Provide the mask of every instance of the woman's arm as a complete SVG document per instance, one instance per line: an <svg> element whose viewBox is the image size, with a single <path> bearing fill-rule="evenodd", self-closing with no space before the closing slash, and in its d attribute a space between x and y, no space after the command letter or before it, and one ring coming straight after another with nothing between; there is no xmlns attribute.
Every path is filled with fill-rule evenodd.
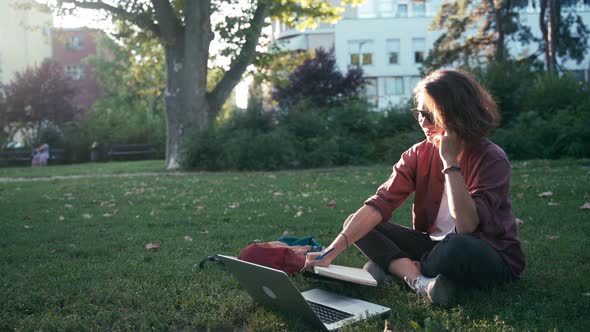
<svg viewBox="0 0 590 332"><path fill-rule="evenodd" d="M449 208L451 216L455 219L456 228L458 233L465 234L473 233L477 228L479 224L479 218L476 207L475 202L468 192L463 178L460 172L448 172L445 176L445 180L447 185L446 189L447 193ZM449 164L449 166L459 164L457 163L453 164Z"/></svg>
<svg viewBox="0 0 590 332"><path fill-rule="evenodd" d="M479 224L479 218L475 202L468 191L461 173L456 171L449 171L445 174L446 190L450 213L455 220L456 229L458 233L463 234L473 233L477 228ZM453 166L458 166L458 155L461 150L461 141L454 132L449 131L441 138L440 151L440 155L443 162L443 169Z"/></svg>
<svg viewBox="0 0 590 332"><path fill-rule="evenodd" d="M305 267L311 267L316 265L321 266L328 266L339 254L350 246L355 242L363 237L371 230L382 221L382 216L374 207L367 205L363 205L345 225L342 231L323 252L333 249L333 250L320 260L315 259L323 253L309 253L306 257Z"/></svg>

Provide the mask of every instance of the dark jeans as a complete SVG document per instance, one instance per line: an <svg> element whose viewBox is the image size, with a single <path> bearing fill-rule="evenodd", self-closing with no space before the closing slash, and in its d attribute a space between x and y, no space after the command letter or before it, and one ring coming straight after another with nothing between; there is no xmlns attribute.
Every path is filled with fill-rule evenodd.
<svg viewBox="0 0 590 332"><path fill-rule="evenodd" d="M393 260L405 257L415 261L420 261L420 268L423 276L432 277L442 274L450 280L464 287L479 288L491 287L512 280L512 275L509 267L504 261L501 256L484 241L471 235L449 234L441 241L434 241L430 239L429 235L409 228L388 222L384 222L378 225L365 236L355 243L361 252L385 271Z"/></svg>

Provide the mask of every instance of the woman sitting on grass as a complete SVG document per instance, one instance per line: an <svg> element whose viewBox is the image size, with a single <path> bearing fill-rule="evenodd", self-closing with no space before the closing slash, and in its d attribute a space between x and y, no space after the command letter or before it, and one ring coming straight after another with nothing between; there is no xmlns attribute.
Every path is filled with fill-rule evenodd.
<svg viewBox="0 0 590 332"><path fill-rule="evenodd" d="M496 104L491 96L475 79L465 72L453 70L441 70L433 73L419 83L414 91L417 108L412 111L427 139L409 148L394 166L390 178L378 188L376 194L365 201L364 206L346 220L342 231L324 252L334 249L322 259L316 260L321 253L308 253L305 267L328 265L344 250L354 243L370 261L364 266L380 282L395 276L403 280L419 295L427 296L431 302L448 306L452 287L481 288L498 285L518 278L525 268L525 259L517 234L515 218L512 213L509 195L510 165L503 150L485 137L498 123L499 116ZM388 222L393 213L413 192L415 196L413 207L413 229Z"/></svg>

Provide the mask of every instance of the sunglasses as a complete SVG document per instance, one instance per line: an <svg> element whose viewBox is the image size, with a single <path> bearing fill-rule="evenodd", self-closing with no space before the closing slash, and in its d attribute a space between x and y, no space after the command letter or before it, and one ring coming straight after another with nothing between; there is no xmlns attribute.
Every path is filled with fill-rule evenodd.
<svg viewBox="0 0 590 332"><path fill-rule="evenodd" d="M421 117L427 120L432 124L434 124L434 117L433 113L429 112L430 111L419 110L416 108L412 108L411 110L412 114L417 121L420 121L420 117Z"/></svg>

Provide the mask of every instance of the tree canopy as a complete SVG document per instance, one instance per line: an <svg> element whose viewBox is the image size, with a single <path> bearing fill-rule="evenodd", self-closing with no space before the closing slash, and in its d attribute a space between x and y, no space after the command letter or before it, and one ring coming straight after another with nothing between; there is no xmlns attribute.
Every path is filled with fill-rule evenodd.
<svg viewBox="0 0 590 332"><path fill-rule="evenodd" d="M75 90L69 79L65 77L61 66L49 60L46 60L36 67L30 67L21 72L17 72L13 80L3 88L3 102L0 102L0 124L5 141L9 141L18 129L25 129L34 137L42 126L48 121L56 124L73 120L75 108L71 102Z"/></svg>
<svg viewBox="0 0 590 332"><path fill-rule="evenodd" d="M320 21L335 21L343 9L334 7L328 0L284 0L280 1L266 0L249 1L239 0L205 0L195 1L173 0L137 0L123 1L79 0L58 0L58 10L65 11L81 8L91 9L104 12L113 20L117 22L118 35L123 36L135 33L142 38L156 40L164 48L166 72L166 87L163 95L167 126L166 161L168 168L178 168L183 142L193 131L206 128L212 125L229 95L257 54L263 27L270 23L268 19L279 19L287 25L302 27L313 25ZM211 41L215 39L224 41L225 46L220 54L229 57L229 64L217 83L211 90L207 91L207 80ZM220 22L213 24L212 17L214 13L219 13L223 18ZM357 2L360 0L344 0L342 4Z"/></svg>
<svg viewBox="0 0 590 332"><path fill-rule="evenodd" d="M320 48L314 52L314 56L306 60L301 64L291 73L287 75L287 84L276 86L273 92L273 97L283 108L287 108L289 104L306 99L315 106L321 107L337 105L347 98L356 96L359 93L363 83L363 70L359 67L352 67L344 74L338 70L333 50L328 51Z"/></svg>
<svg viewBox="0 0 590 332"><path fill-rule="evenodd" d="M536 60L541 54L545 54L545 62L549 72L556 73L558 55L564 59L572 59L579 62L583 59L587 51L588 30L583 21L573 8L574 1L548 0L533 1L533 5L539 9L538 19L542 39L536 38L529 27L521 23L520 10L530 3L524 0L511 0L493 1L457 0L459 1L443 2L437 15L431 24L431 30L443 30L443 34L437 39L432 50L425 61L425 71L428 72L445 65L470 66L486 65L491 62L509 60L510 56L506 46L507 40L513 40L525 45L534 42L538 43L540 49L518 61Z"/></svg>

